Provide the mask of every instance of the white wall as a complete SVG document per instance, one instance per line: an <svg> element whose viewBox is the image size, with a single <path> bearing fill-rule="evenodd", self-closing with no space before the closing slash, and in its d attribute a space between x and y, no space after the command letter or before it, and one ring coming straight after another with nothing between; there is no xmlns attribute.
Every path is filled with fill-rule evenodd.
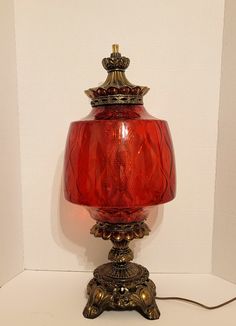
<svg viewBox="0 0 236 326"><path fill-rule="evenodd" d="M236 113L236 21L236 2L233 0L226 0L225 12L223 44L222 65L221 90L219 120L219 130L218 145L217 166L216 188L215 199L215 217L213 245L213 272L218 275L231 281L236 282L236 215L236 202L235 198L236 190L236 135L235 131Z"/></svg>
<svg viewBox="0 0 236 326"><path fill-rule="evenodd" d="M16 5L16 30L19 90L20 128L22 152L22 174L25 251L25 268L34 269L90 270L104 261L110 244L90 236L89 230L93 223L84 209L66 202L61 193L61 177L64 146L70 121L80 119L89 112L90 106L83 90L102 82L106 74L99 61L111 53L111 43L120 43L121 52L131 58L131 65L127 72L130 81L150 86L151 90L145 99L146 106L151 114L168 120L172 133L176 156L178 189L176 200L162 207L149 218L152 234L144 240L135 242L136 260L146 265L151 271L168 272L211 272L211 261L216 147L224 0L156 0L142 1L136 0L113 2L106 0L95 1L61 0L17 0Z"/></svg>
<svg viewBox="0 0 236 326"><path fill-rule="evenodd" d="M23 270L23 251L22 228L21 199L20 176L20 162L19 139L18 111L17 104L16 71L15 39L14 22L14 12L13 1L9 0L0 0L0 77L0 148L1 152L0 159L0 229L0 286Z"/></svg>

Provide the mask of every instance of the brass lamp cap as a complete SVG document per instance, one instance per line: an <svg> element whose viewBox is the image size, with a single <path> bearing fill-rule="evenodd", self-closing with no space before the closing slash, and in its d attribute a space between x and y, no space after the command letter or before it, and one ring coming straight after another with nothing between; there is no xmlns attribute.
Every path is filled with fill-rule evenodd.
<svg viewBox="0 0 236 326"><path fill-rule="evenodd" d="M145 86L138 86L130 83L125 75L125 71L128 67L130 62L129 58L122 56L119 52L119 44L112 44L112 52L110 57L102 59L102 63L103 67L107 70L108 74L106 81L100 86L95 88L91 88L85 91L85 92L91 100L91 106L99 106L117 104L143 104L143 96L148 92L149 88Z"/></svg>

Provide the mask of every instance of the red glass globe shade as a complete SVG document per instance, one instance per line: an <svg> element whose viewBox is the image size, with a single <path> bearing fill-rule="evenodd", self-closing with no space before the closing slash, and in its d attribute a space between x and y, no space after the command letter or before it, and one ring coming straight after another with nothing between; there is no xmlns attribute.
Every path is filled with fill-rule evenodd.
<svg viewBox="0 0 236 326"><path fill-rule="evenodd" d="M84 120L72 122L69 131L66 148L65 159L65 198L71 202L88 207L92 217L97 220L113 223L125 223L141 221L147 217L150 206L161 204L172 200L175 196L175 167L172 143L167 122L154 118L148 114L142 105L115 105L108 107L96 107Z"/></svg>

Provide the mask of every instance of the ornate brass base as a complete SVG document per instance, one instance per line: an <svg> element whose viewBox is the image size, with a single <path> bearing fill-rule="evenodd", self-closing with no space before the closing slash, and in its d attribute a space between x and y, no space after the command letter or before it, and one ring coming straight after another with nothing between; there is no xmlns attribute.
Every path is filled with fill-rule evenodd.
<svg viewBox="0 0 236 326"><path fill-rule="evenodd" d="M94 277L89 283L87 287L87 292L89 297L88 302L83 312L84 317L93 319L100 315L105 310L131 310L135 309L148 319L157 319L161 316L155 300L156 292L155 284L149 278L149 273L147 269L140 265L130 262L133 258L133 253L128 246L130 240L137 238L141 238L145 235L149 235L149 229L144 222L125 224L116 224L102 223L98 222L91 230L91 233L98 237L105 239L110 239L113 243L113 247L110 252L108 258L113 262L104 264L95 269L94 273Z"/></svg>

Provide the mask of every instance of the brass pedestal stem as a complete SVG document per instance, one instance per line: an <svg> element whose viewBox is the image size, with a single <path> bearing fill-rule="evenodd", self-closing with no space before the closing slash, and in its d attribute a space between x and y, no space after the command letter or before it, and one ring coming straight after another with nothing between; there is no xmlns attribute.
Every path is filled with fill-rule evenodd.
<svg viewBox="0 0 236 326"><path fill-rule="evenodd" d="M89 283L87 287L87 291L89 298L86 306L83 312L84 317L93 319L100 315L105 310L131 310L135 309L148 319L157 319L161 316L155 300L156 292L155 284L149 278L149 271L144 267L135 263L130 262L133 258L133 253L129 246L129 242L133 239L142 237L149 234L149 228L144 222L124 224L114 224L98 222L91 228L91 233L97 237L101 237L106 240L111 239L113 246L109 253L108 258L112 262L104 264L95 269L94 273L94 277Z"/></svg>

